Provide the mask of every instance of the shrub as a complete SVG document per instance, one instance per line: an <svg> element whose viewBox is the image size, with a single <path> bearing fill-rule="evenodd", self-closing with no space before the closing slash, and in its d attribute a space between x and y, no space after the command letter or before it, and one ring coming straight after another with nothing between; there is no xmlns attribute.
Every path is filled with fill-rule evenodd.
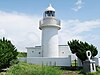
<svg viewBox="0 0 100 75"><path fill-rule="evenodd" d="M27 53L25 52L18 52L18 56L16 57L27 57Z"/></svg>
<svg viewBox="0 0 100 75"><path fill-rule="evenodd" d="M100 67L97 67L97 71L100 72Z"/></svg>
<svg viewBox="0 0 100 75"><path fill-rule="evenodd" d="M10 65L18 64L19 62L19 60L17 59L12 59L14 60L10 61Z"/></svg>
<svg viewBox="0 0 100 75"><path fill-rule="evenodd" d="M15 59L17 59L17 55L18 55L16 47L11 43L11 41L4 38L2 39L0 39L0 69L6 68L10 66L10 62Z"/></svg>

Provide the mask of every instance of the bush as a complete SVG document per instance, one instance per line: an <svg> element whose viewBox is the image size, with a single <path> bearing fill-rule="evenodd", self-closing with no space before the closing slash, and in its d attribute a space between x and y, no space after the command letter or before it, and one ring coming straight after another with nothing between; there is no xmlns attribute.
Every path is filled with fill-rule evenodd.
<svg viewBox="0 0 100 75"><path fill-rule="evenodd" d="M18 56L16 57L27 57L27 53L25 52L18 52Z"/></svg>
<svg viewBox="0 0 100 75"><path fill-rule="evenodd" d="M4 38L2 39L0 39L0 69L6 68L10 66L10 62L15 59L17 59L17 57L18 53L16 48L11 42L11 41Z"/></svg>
<svg viewBox="0 0 100 75"><path fill-rule="evenodd" d="M19 62L19 60L18 59L14 59L11 61L10 62L11 67L12 65L20 63Z"/></svg>
<svg viewBox="0 0 100 75"><path fill-rule="evenodd" d="M100 67L97 67L97 71L100 72Z"/></svg>
<svg viewBox="0 0 100 75"><path fill-rule="evenodd" d="M59 68L47 66L35 65L25 63L21 62L21 63L15 65L11 67L10 68L5 75L62 75L62 71L60 70L59 69Z"/></svg>

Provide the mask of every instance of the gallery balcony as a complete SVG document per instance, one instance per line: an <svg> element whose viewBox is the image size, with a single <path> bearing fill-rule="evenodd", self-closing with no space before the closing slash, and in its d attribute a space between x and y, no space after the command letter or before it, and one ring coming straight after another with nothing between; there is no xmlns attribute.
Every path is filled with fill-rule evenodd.
<svg viewBox="0 0 100 75"><path fill-rule="evenodd" d="M56 17L45 17L47 18L43 18L43 20L40 20L39 23L39 29L43 30L41 29L46 26L51 26L58 27L58 29L61 29L61 24L60 20L56 19L54 18Z"/></svg>

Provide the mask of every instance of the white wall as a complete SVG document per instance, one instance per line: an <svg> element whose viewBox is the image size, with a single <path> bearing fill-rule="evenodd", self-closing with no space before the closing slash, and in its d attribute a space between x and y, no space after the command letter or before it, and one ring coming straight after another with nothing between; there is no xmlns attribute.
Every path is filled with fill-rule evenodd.
<svg viewBox="0 0 100 75"><path fill-rule="evenodd" d="M95 61L96 66L100 66L100 58L95 57L91 60Z"/></svg>
<svg viewBox="0 0 100 75"><path fill-rule="evenodd" d="M82 63L80 59L78 58L77 57L77 62L79 67L83 66L82 65Z"/></svg>
<svg viewBox="0 0 100 75"><path fill-rule="evenodd" d="M68 45L59 45L59 56L62 57L69 57L67 56L71 55L71 59L74 60L77 58L75 54L72 54L70 49Z"/></svg>
<svg viewBox="0 0 100 75"><path fill-rule="evenodd" d="M49 26L58 27L58 29L61 29L61 27L60 23L61 25L60 21L61 20L59 20L54 17L47 17L43 18L43 20L40 20L39 25L39 29L40 27L41 31L44 26Z"/></svg>
<svg viewBox="0 0 100 75"><path fill-rule="evenodd" d="M99 58L99 67L100 65L100 56Z"/></svg>
<svg viewBox="0 0 100 75"><path fill-rule="evenodd" d="M38 64L42 65L55 66L71 66L71 57L70 56L66 58L62 57L64 58L54 58L40 57L28 57L27 59L27 63Z"/></svg>
<svg viewBox="0 0 100 75"><path fill-rule="evenodd" d="M98 66L100 66L100 58L95 57L91 59L94 61L95 61L95 65ZM81 60L79 59L77 59L78 63L78 66L82 66Z"/></svg>
<svg viewBox="0 0 100 75"><path fill-rule="evenodd" d="M42 53L41 46L37 46L33 47L27 47L27 57L42 57Z"/></svg>
<svg viewBox="0 0 100 75"><path fill-rule="evenodd" d="M43 27L42 30L42 47L43 53L43 57L58 57L59 55L58 42L58 28L57 27L49 26L50 27L47 26L45 27Z"/></svg>
<svg viewBox="0 0 100 75"><path fill-rule="evenodd" d="M74 60L77 58L76 55L72 54L68 45L59 45L59 50L58 54L59 52L59 57L69 57L67 56L71 55L71 59ZM36 46L34 47L27 47L27 57L42 57L43 56L42 53L41 46ZM39 53L40 51L40 55Z"/></svg>
<svg viewBox="0 0 100 75"><path fill-rule="evenodd" d="M59 45L59 56L62 57L67 57L72 54L68 46L69 45Z"/></svg>

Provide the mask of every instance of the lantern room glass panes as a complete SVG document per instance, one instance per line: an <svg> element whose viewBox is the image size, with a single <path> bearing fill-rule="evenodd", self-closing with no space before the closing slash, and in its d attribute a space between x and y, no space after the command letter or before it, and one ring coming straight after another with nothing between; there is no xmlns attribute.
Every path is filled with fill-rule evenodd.
<svg viewBox="0 0 100 75"><path fill-rule="evenodd" d="M55 11L45 11L45 17L55 17Z"/></svg>

